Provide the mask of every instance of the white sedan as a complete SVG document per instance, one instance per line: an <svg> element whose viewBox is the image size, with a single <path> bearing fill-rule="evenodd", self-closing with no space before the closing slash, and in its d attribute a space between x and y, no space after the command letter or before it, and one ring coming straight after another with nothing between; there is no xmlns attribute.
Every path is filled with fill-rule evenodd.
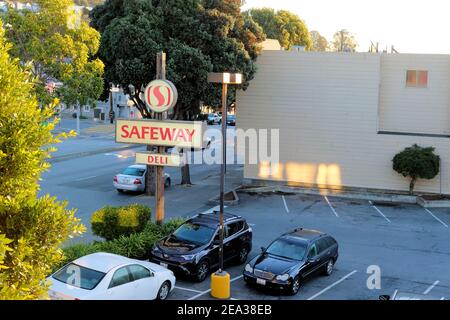
<svg viewBox="0 0 450 320"><path fill-rule="evenodd" d="M114 176L113 180L113 184L120 194L125 191L144 192L146 187L146 181L145 177L147 169L147 165L131 165L124 170L121 174ZM165 189L170 188L171 184L171 178L169 174L165 173L164 182Z"/></svg>
<svg viewBox="0 0 450 320"><path fill-rule="evenodd" d="M172 271L156 264L145 261L136 260L117 255L106 253L95 253L80 258L68 264L56 272L47 279L51 284L49 291L49 298L57 300L165 300L168 296L175 286L176 279Z"/></svg>

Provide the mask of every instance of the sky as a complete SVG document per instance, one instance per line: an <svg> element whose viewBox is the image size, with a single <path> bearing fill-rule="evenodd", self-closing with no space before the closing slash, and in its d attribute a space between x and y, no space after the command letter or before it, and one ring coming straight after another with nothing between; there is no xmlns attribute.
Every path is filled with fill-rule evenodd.
<svg viewBox="0 0 450 320"><path fill-rule="evenodd" d="M368 51L371 41L380 43L380 49L390 48L392 44L399 53L429 53L450 54L450 0L247 0L244 9L255 7L271 7L277 10L282 9L291 11L299 15L301 19L305 21L310 31L317 30L330 41L337 30L347 29L354 34L359 44L358 51Z"/></svg>

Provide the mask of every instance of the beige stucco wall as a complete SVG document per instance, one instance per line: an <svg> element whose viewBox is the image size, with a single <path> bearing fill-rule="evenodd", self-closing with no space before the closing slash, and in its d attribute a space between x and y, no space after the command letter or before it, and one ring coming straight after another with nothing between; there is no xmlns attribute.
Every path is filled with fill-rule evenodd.
<svg viewBox="0 0 450 320"><path fill-rule="evenodd" d="M383 61L391 57L387 55L364 53L334 53L267 51L258 59L258 72L247 91L237 93L237 129L252 129L278 128L280 132L280 163L278 168L268 168L263 162L256 165L245 164L244 177L248 179L282 181L292 184L318 185L332 187L338 186L396 190L408 190L408 181L393 171L391 160L396 153L415 143L425 146L434 146L442 159L442 176L430 181L418 181L417 190L428 192L439 192L450 193L450 146L448 138L389 135L377 134L381 124L386 125L386 120L381 121L382 110L387 120L386 109L398 104L402 93L391 91L390 100L381 96L388 91L387 86L397 75L391 70L383 80ZM433 128L439 124L422 123L415 117L421 117L425 121L436 121L435 117L422 117L416 113L403 113L391 124L414 123L414 127ZM440 103L426 105L431 114L435 108L445 115L448 110L444 106L448 92L434 100ZM420 55L408 56L404 59L421 59ZM437 70L430 73L430 79L436 77ZM438 119L441 129L445 122ZM448 73L448 69L438 72ZM252 153L258 152L253 148Z"/></svg>

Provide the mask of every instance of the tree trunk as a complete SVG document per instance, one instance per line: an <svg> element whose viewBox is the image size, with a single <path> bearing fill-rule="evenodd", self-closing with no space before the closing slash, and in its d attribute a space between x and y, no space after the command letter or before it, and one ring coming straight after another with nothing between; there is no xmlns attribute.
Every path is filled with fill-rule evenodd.
<svg viewBox="0 0 450 320"><path fill-rule="evenodd" d="M146 184L145 193L148 196L154 196L156 192L156 179L155 181L156 175L156 167L154 166L147 166L146 180ZM147 147L147 151L153 151L153 147L148 145Z"/></svg>
<svg viewBox="0 0 450 320"><path fill-rule="evenodd" d="M190 177L190 169L189 164L185 164L185 165L181 167L181 179L182 177L181 185L192 185Z"/></svg>
<svg viewBox="0 0 450 320"><path fill-rule="evenodd" d="M417 179L414 177L415 178L411 178L409 189L410 196L411 195L413 195L414 191L413 193L415 185Z"/></svg>

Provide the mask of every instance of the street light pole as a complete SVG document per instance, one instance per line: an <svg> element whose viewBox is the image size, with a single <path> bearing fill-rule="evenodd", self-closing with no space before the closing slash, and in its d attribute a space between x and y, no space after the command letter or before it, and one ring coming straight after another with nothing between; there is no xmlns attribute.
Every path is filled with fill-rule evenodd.
<svg viewBox="0 0 450 320"><path fill-rule="evenodd" d="M220 224L219 229L219 237L220 241L219 248L219 270L211 276L211 295L216 298L223 299L228 299L230 296L230 275L223 270L224 250L224 199L226 155L226 128L227 102L228 84L242 84L242 74L218 73L210 73L208 76L208 83L218 83L222 84L222 160L221 167L220 190L220 213L219 220Z"/></svg>
<svg viewBox="0 0 450 320"><path fill-rule="evenodd" d="M224 231L224 199L225 177L226 155L226 119L224 122L224 117L226 117L227 107L227 95L228 87L227 83L223 83L222 86L222 124L221 122L222 128L222 161L221 166L220 189L220 244L219 267L219 273L222 273L223 269L223 261L224 257L223 253Z"/></svg>

